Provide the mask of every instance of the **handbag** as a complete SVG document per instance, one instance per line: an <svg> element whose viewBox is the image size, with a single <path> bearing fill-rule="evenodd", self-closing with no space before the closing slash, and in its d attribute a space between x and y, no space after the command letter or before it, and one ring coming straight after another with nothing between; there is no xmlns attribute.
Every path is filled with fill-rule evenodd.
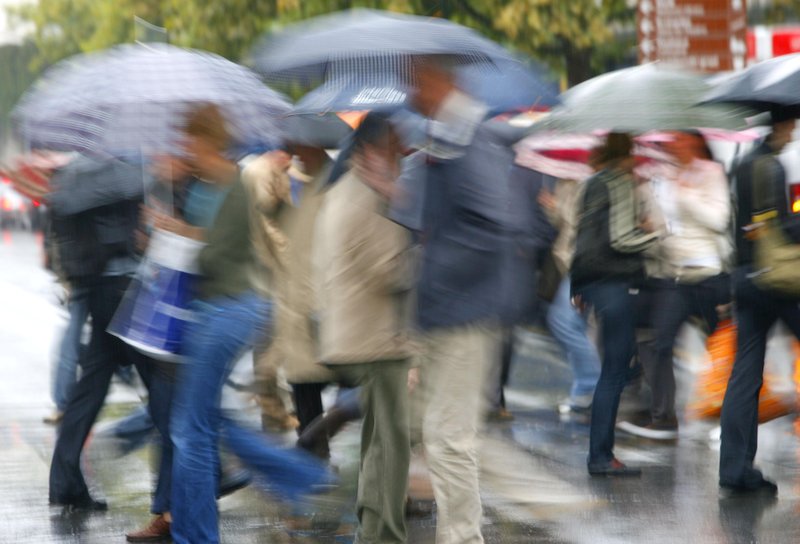
<svg viewBox="0 0 800 544"><path fill-rule="evenodd" d="M800 245L790 241L782 230L778 211L773 208L753 215L751 222L754 227L751 233L754 238L754 256L756 271L753 281L763 290L800 298ZM775 204L767 201L765 183L756 183L757 180L767 180L771 178L768 171L770 160L776 160L770 156L758 158L754 165L754 174L752 178L753 208L757 210L764 210Z"/></svg>
<svg viewBox="0 0 800 544"><path fill-rule="evenodd" d="M184 331L192 316L189 306L197 280L197 258L204 243L157 229L153 234L148 249L136 275L125 294L107 330L148 357L167 362L181 362Z"/></svg>

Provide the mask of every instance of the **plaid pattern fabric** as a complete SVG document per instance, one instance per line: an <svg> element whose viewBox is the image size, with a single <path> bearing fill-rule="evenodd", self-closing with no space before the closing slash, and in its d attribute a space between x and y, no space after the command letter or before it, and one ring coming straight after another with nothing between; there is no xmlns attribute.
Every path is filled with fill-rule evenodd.
<svg viewBox="0 0 800 544"><path fill-rule="evenodd" d="M609 212L609 237L611 246L614 250L624 253L640 253L655 243L659 237L657 232L648 233L639 228L639 215L634 188L634 183L630 176L621 174L608 170L605 179L609 194L610 205Z"/></svg>
<svg viewBox="0 0 800 544"><path fill-rule="evenodd" d="M214 54L161 44L135 45L127 44L97 53L76 56L58 64L46 73L22 99L13 113L19 133L31 147L59 150L100 151L116 155L141 152L148 153L174 150L183 116L189 106L199 102L212 102L223 108L235 140L242 145L276 145L282 137L279 119L290 111L290 105L282 96L265 86L253 72Z"/></svg>

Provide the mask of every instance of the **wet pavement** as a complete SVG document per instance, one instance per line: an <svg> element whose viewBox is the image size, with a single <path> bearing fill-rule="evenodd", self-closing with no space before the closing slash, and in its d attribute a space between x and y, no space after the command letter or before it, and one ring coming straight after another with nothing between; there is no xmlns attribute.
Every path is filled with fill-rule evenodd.
<svg viewBox="0 0 800 544"><path fill-rule="evenodd" d="M791 416L761 426L758 461L765 473L778 481L781 496L777 501L719 500L716 484L718 444L708 438L715 422L692 422L682 425L678 442L656 442L618 434L618 457L645 470L641 480L590 479L584 470L589 431L585 418L560 416L555 408L558 399L566 394L569 375L560 352L546 336L522 331L508 396L515 421L490 425L481 451L485 538L489 543L751 543L781 543L797 541L800 531L800 445ZM39 240L29 233L0 232L0 494L0 543L124 543L124 533L149 520L152 454L147 447L122 457L118 443L101 433L93 435L85 456L85 472L95 495L109 500L109 512L84 515L66 513L47 504L48 467L56 432L41 419L51 411L49 376L53 347L67 316L58 303L60 289L40 266ZM220 501L222 539L227 543L290 543L281 521L282 506L250 487ZM358 429L352 425L333 443L334 459L346 481L352 482L358 447ZM102 416L103 426L139 405L138 391L116 383ZM430 514L411 520L410 544L434 543L435 517ZM678 374L685 393L699 364L697 345L687 344ZM412 489L417 498L426 499L430 493L424 477L424 467L418 460L412 470ZM352 542L347 533L335 542Z"/></svg>

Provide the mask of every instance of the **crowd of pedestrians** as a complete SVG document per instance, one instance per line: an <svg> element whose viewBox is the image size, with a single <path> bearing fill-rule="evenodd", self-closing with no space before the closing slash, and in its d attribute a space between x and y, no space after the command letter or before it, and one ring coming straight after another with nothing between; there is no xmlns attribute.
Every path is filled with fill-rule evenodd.
<svg viewBox="0 0 800 544"><path fill-rule="evenodd" d="M615 432L618 428L653 439L677 439L679 426L673 356L680 327L690 320L707 336L733 311L739 331L737 353L723 407L719 486L724 494L777 494L777 487L755 467L759 397L768 331L779 318L800 338L797 300L758 283L754 251L760 217L782 217L784 236L800 242L790 220L786 174L776 156L790 140L795 121L789 111L773 110L771 135L728 173L714 158L702 133L692 130L670 132L663 147L671 163L649 180L637 174L634 135L611 131L591 154L589 179L554 179L514 163L514 152L484 104L461 89L447 59L424 57L416 65L412 106L427 119L424 142L409 143L395 114L376 111L364 115L353 132L337 119L292 115L281 147L239 164L226 154L232 142L223 109L208 103L189 109L183 122L181 151L144 164L81 155L51 174L49 200L55 269L69 286L69 325L61 346L55 391L57 435L50 476L50 502L74 509L105 510L106 503L90 495L79 464L82 451L118 367L134 364L148 392L148 413L160 436L160 460L150 525L126 536L131 543L161 540L198 544L219 542L220 446L233 453L286 508L287 527L330 531L319 515L338 480L330 462L329 439L348 421L361 419L356 543L407 543L408 476L413 444L422 444L436 502L438 544L482 543L478 448L486 419L511 419L503 393L514 351L514 327L541 321L563 349L573 375L573 385L558 410L590 416L587 470L591 476L636 477L642 472L614 456ZM202 242L179 363L157 361L107 331L153 234L159 230ZM237 360L254 349L254 388L263 411L263 433L246 429L220 407L221 392ZM643 373L653 401L641 421L617 422L620 398L637 373ZM86 188L88 178L138 181L130 194ZM297 428L298 447L285 448L273 432ZM336 405L325 411L322 391L335 384L341 390ZM89 192L76 210L68 197L77 182ZM81 333L88 316L91 326L90 343L81 348ZM146 191L141 184L143 170L157 179ZM397 218L415 206L413 226ZM342 147L336 164L326 150ZM281 394L286 379L292 399Z"/></svg>

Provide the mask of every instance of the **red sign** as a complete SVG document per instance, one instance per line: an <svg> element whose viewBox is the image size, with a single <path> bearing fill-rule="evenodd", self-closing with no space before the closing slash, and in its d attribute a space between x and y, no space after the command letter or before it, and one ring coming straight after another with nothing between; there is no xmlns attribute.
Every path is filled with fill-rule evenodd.
<svg viewBox="0 0 800 544"><path fill-rule="evenodd" d="M746 34L746 9L745 0L639 0L638 5L637 24L640 62L663 61L679 65L689 69L706 72L728 71L745 67L747 53Z"/></svg>

